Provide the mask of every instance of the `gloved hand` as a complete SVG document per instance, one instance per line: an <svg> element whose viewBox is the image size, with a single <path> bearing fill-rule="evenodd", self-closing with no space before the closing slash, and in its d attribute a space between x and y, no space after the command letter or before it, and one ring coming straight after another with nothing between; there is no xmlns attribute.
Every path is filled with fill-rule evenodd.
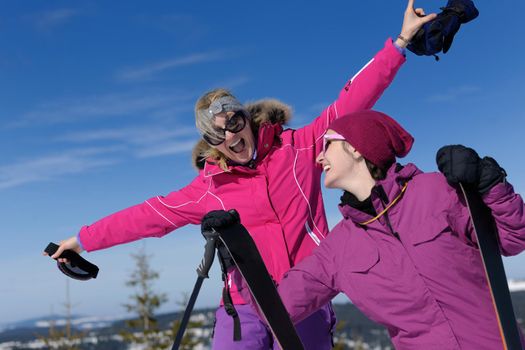
<svg viewBox="0 0 525 350"><path fill-rule="evenodd" d="M240 218L238 212L234 209L228 211L220 210L214 210L207 213L203 218L201 222L201 229L204 233L204 231L209 231L214 228L226 227L240 222Z"/></svg>
<svg viewBox="0 0 525 350"><path fill-rule="evenodd" d="M207 240L210 238L206 235L213 237L209 233L214 228L218 230L222 227L226 227L240 222L240 217L238 213L235 209L228 210L230 211L218 210L210 211L204 216L201 222L201 232ZM213 253L215 247L217 247L219 259L223 273L226 274L229 267L235 265L233 260L225 246L219 242L217 244L213 244Z"/></svg>
<svg viewBox="0 0 525 350"><path fill-rule="evenodd" d="M496 160L491 157L486 156L481 160L480 165L480 178L478 186L478 191L482 194L486 193L493 187L497 184L505 181L507 175L504 169L500 167Z"/></svg>
<svg viewBox="0 0 525 350"><path fill-rule="evenodd" d="M436 160L439 170L443 173L450 185L456 185L461 182L463 184L476 189L481 194L488 192L493 186L505 179L506 173L493 158L487 157L481 159L474 149L460 145L449 145L439 149L436 155Z"/></svg>
<svg viewBox="0 0 525 350"><path fill-rule="evenodd" d="M437 15L436 19L425 24L414 36L407 48L417 55L434 55L442 50L444 54L449 50L453 40L461 25L470 21L477 17L479 13L471 0L449 0L446 7L442 8L442 12Z"/></svg>

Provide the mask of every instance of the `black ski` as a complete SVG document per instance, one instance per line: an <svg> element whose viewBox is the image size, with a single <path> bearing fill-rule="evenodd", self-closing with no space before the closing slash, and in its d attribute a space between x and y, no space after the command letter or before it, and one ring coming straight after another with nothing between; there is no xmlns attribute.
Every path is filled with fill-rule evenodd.
<svg viewBox="0 0 525 350"><path fill-rule="evenodd" d="M304 349L303 345L285 308L274 284L252 238L243 225L239 224L234 224L227 227L222 227L217 230L219 233L219 238L226 248L234 261L249 288L249 289L280 347L284 350L300 350Z"/></svg>
<svg viewBox="0 0 525 350"><path fill-rule="evenodd" d="M465 198L473 225L481 255L485 272L497 318L504 349L513 350L517 350L522 349L519 330L514 313L506 276L500 251L498 237L498 232L493 218L490 209L485 205L477 191L470 190L461 185L461 189Z"/></svg>

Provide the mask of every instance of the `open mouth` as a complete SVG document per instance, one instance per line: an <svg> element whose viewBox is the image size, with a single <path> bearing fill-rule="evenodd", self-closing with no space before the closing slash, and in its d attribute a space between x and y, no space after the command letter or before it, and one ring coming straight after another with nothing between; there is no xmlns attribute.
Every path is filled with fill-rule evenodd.
<svg viewBox="0 0 525 350"><path fill-rule="evenodd" d="M239 140L229 146L229 149L235 153L241 153L245 148L245 142L243 138L240 138Z"/></svg>
<svg viewBox="0 0 525 350"><path fill-rule="evenodd" d="M323 170L325 173L329 171L331 168L331 166L327 164L328 165L324 165L323 167Z"/></svg>

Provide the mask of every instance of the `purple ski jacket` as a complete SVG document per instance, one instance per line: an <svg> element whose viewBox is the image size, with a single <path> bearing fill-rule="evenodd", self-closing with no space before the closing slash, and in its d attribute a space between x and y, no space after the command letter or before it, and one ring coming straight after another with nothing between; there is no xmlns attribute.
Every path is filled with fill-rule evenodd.
<svg viewBox="0 0 525 350"><path fill-rule="evenodd" d="M255 121L263 119L259 126L257 145L257 157L253 166L230 166L226 172L211 161L206 162L196 178L187 186L166 196L158 196L109 216L81 229L79 239L84 249L91 251L97 250L147 237L160 237L188 224L199 224L207 211L237 209L242 222L254 239L269 272L275 281L280 281L284 273L310 253L329 232L322 202L320 183L321 169L315 165L315 158L322 149L322 136L330 122L339 116L354 111L371 108L389 85L406 59L388 38L383 49L343 87L337 100L325 109L320 116L304 127L297 130L289 129L283 131L281 115L287 114L281 107L266 103L257 103L248 108ZM236 305L248 302L241 291L242 281L238 272L234 270L229 276L232 300ZM262 109L266 117L260 117Z"/></svg>
<svg viewBox="0 0 525 350"><path fill-rule="evenodd" d="M404 166L393 165L385 180L379 181L372 191L372 204L378 213L391 201L399 195L403 184L408 181L407 189L401 199L379 219L364 227L358 224L373 217L347 205L339 206L344 218L312 254L286 273L279 286L279 292L293 320L300 320L341 292L345 293L355 305L371 319L386 327L396 349L502 349L502 343L480 255L466 205L458 190L448 185L442 173L423 173L412 164ZM500 236L502 254L506 256L519 254L525 247L525 210L523 200L508 183L500 183L484 195L483 200L492 211ZM381 187L388 198L381 196Z"/></svg>

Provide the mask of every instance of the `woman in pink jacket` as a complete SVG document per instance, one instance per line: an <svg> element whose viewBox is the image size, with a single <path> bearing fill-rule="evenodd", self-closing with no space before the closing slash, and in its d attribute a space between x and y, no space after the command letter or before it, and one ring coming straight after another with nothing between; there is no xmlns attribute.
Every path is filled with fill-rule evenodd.
<svg viewBox="0 0 525 350"><path fill-rule="evenodd" d="M525 249L525 206L522 199L505 180L505 171L490 157L480 158L474 150L461 146L446 146L437 153L438 167L443 173L423 173L413 164L402 165L395 163L396 157L404 157L411 148L414 139L399 124L383 113L372 111L361 111L340 118L331 123L324 138L324 152L318 159L325 172L325 187L344 189L339 208L344 218L312 254L285 274L279 286L279 292L293 319L297 322L342 291L370 318L386 327L396 349L502 349L502 343L480 255L466 205L456 184L460 182L471 185L481 193L484 202L491 210L497 225L502 255L516 255Z"/></svg>
<svg viewBox="0 0 525 350"><path fill-rule="evenodd" d="M60 247L53 257L58 257L64 249L94 251L148 237L160 237L186 224L200 224L205 213L217 209L237 209L244 224L250 232L273 279L279 283L284 273L308 255L326 236L328 229L322 202L320 183L321 170L314 164L323 144L323 135L327 126L341 115L360 110L371 108L391 82L404 60L404 47L423 24L434 18L434 14L425 16L422 9L413 9L413 0L409 0L400 36L394 41L388 38L383 49L357 74L345 85L336 101L329 106L310 124L297 130L283 129L283 125L290 117L289 107L273 100L243 105L228 92L220 89L209 92L199 99L196 105L196 125L204 138L194 150L194 158L200 173L189 185L166 196L157 196L137 205L111 215L81 229L78 235L61 242ZM242 284L237 270L233 269L228 275L231 297L241 320L242 336L240 341L233 341L233 322L222 305L218 310L213 342L213 349L267 349L272 347L272 337L241 293ZM307 349L330 349L333 317L329 303L299 325L299 333Z"/></svg>

